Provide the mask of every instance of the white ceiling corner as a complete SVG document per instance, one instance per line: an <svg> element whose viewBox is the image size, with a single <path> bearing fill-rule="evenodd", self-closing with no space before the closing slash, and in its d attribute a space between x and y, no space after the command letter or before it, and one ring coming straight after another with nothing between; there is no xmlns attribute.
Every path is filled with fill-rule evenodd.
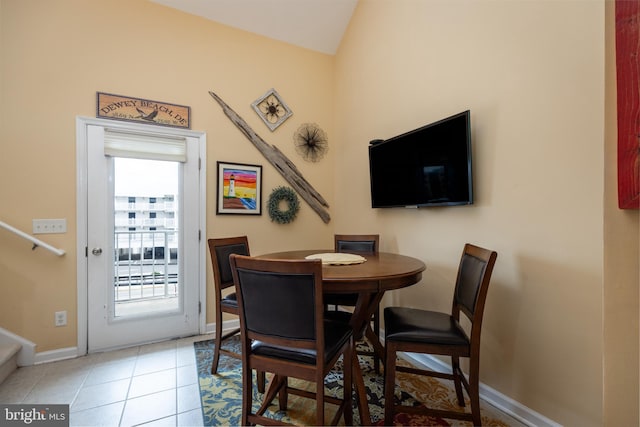
<svg viewBox="0 0 640 427"><path fill-rule="evenodd" d="M334 55L336 53L350 20L358 0L150 0L150 1L236 28L323 53Z"/></svg>

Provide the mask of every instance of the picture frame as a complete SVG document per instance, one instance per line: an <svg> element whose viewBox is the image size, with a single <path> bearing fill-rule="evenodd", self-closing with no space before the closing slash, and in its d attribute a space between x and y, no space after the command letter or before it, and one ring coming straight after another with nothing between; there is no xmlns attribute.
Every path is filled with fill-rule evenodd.
<svg viewBox="0 0 640 427"><path fill-rule="evenodd" d="M276 90L272 88L251 104L253 108L266 125L272 132L293 114L292 110L286 104Z"/></svg>
<svg viewBox="0 0 640 427"><path fill-rule="evenodd" d="M262 215L262 165L257 165L217 161L217 214Z"/></svg>

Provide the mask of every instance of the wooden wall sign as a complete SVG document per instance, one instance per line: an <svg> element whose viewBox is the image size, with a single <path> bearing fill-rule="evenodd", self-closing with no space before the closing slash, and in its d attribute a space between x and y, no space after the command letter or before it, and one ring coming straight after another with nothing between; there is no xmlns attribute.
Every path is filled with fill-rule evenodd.
<svg viewBox="0 0 640 427"><path fill-rule="evenodd" d="M615 5L617 96L618 155L618 200L620 209L640 209L640 160L639 156L640 146L640 69L639 65L640 47L640 1L616 0Z"/></svg>
<svg viewBox="0 0 640 427"><path fill-rule="evenodd" d="M144 99L97 92L97 104L96 117L154 124L189 129L191 125L190 120L190 107L179 105L166 103Z"/></svg>

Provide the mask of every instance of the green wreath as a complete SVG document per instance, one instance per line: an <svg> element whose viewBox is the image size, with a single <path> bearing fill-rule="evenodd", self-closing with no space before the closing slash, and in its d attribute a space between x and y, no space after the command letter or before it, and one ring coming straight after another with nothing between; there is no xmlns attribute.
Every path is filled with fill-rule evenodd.
<svg viewBox="0 0 640 427"><path fill-rule="evenodd" d="M269 215L272 221L282 224L292 222L295 218L299 210L299 201L297 195L291 188L281 186L275 188L269 196L268 205L268 209ZM280 210L280 204L284 200L288 206L288 210Z"/></svg>

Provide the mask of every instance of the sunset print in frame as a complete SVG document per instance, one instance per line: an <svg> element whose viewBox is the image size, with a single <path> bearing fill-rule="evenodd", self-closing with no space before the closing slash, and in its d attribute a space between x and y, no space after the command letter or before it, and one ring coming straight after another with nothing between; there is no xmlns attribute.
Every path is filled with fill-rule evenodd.
<svg viewBox="0 0 640 427"><path fill-rule="evenodd" d="M218 183L217 184L217 214L230 214L261 215L262 187L261 178L262 170L262 166L245 164L221 162L217 162Z"/></svg>

